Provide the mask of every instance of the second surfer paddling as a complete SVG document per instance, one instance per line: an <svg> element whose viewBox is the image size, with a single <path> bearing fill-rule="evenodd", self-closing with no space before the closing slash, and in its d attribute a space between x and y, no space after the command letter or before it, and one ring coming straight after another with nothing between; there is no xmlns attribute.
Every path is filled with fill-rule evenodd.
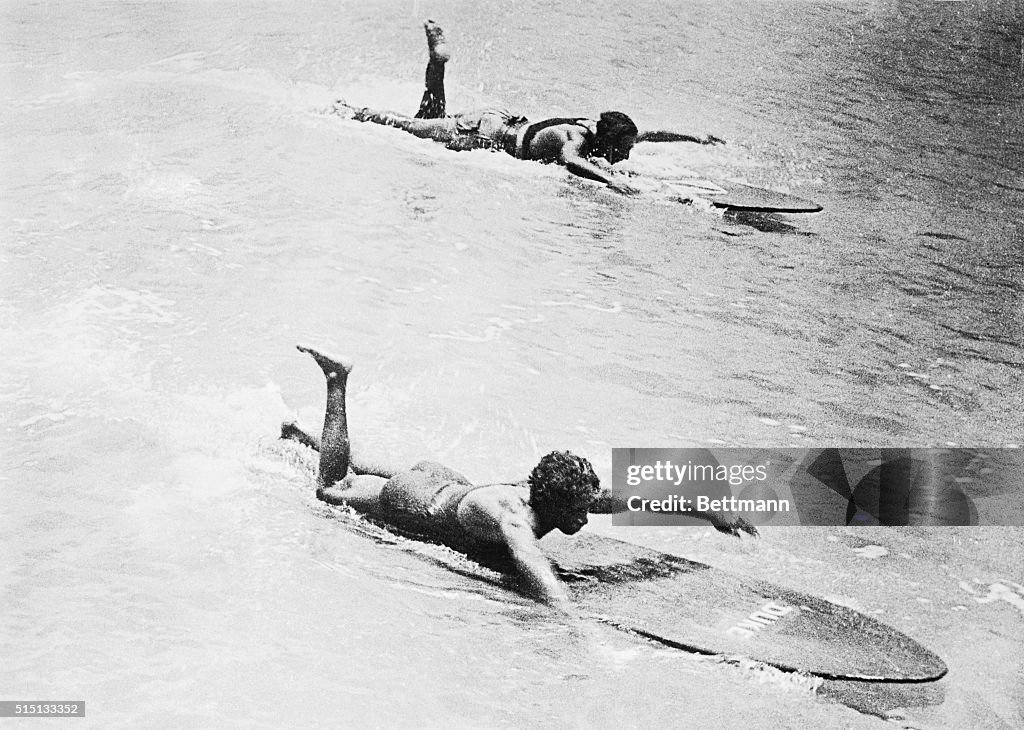
<svg viewBox="0 0 1024 730"><path fill-rule="evenodd" d="M723 141L712 136L700 137L667 131L640 132L631 118L620 111L605 111L595 121L582 117L545 119L534 123L501 109L485 109L447 116L444 83L445 64L451 58L442 28L429 19L424 23L429 53L425 77L425 90L415 118L394 112L354 107L341 100L335 103L333 111L342 117L399 128L413 135L441 142L451 149L464 150L487 148L502 150L519 159L561 163L573 174L605 184L612 190L628 195L639 192L611 169L616 163L628 159L633 146L640 141L662 142L679 141L713 144Z"/></svg>

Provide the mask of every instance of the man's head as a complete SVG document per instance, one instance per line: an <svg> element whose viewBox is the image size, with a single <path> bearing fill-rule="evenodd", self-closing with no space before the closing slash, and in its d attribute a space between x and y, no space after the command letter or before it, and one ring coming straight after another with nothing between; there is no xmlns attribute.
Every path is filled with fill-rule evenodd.
<svg viewBox="0 0 1024 730"><path fill-rule="evenodd" d="M556 528L567 534L575 534L586 524L589 505L598 492L599 481L589 461L566 451L550 453L542 458L529 476L530 494L530 503L538 517L545 532Z"/></svg>
<svg viewBox="0 0 1024 730"><path fill-rule="evenodd" d="M596 135L592 150L592 154L603 157L611 164L627 159L636 140L638 129L633 121L626 114L616 111L606 111L601 114L597 124Z"/></svg>

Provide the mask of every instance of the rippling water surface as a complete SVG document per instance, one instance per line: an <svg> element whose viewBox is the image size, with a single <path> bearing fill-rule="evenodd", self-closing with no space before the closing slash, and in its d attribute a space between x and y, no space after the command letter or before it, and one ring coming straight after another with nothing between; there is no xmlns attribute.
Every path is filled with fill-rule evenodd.
<svg viewBox="0 0 1024 730"><path fill-rule="evenodd" d="M800 684L660 649L602 627L567 626L505 589L447 571L451 556L389 538L315 504L308 458L273 441L278 421L295 413L314 425L322 414L322 376L292 345L306 340L353 356L352 428L395 460L443 460L475 479L517 478L553 447L585 453L607 482L612 445L1019 445L1024 429L1023 10L1020 2L731 2L633 3L613 9L582 2L404 3L6 3L3 8L2 233L3 413L3 698L84 698L95 725L372 723L382 725L555 725L788 722L805 726L876 722L813 696ZM876 613L940 651L951 665L948 696L915 717L936 724L1019 720L1020 619L1011 602L977 603L963 587L1020 582L1020 530L900 532L770 531L756 544L684 529L628 537L798 587ZM335 98L412 111L419 97L424 52L420 20L429 14L446 24L455 55L447 76L450 108L503 104L534 117L625 109L644 127L717 134L727 146L641 145L630 164L640 172L735 179L820 200L825 214L776 220L727 217L653 196L626 200L555 169L484 152L457 154L387 129L342 122L320 112ZM982 518L1007 508L1007 495L973 494ZM865 562L863 540L888 545L891 562Z"/></svg>

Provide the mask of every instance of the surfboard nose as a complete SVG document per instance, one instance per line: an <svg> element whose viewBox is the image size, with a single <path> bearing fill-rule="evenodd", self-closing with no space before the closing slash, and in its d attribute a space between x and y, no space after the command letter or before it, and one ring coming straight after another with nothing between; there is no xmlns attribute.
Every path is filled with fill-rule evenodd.
<svg viewBox="0 0 1024 730"><path fill-rule="evenodd" d="M540 545L562 575L588 576L567 584L580 607L641 635L672 647L703 653L745 656L786 671L800 671L827 679L915 683L938 680L948 672L946 665L939 657L902 632L862 613L817 597L678 557L586 533L570 538L548 535Z"/></svg>

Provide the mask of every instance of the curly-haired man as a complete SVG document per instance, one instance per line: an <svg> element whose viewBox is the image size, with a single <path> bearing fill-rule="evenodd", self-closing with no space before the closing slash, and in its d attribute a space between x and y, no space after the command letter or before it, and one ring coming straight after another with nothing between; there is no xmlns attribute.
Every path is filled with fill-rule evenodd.
<svg viewBox="0 0 1024 730"><path fill-rule="evenodd" d="M312 356L323 372L327 383L327 401L322 436L318 439L292 422L283 423L280 436L298 441L320 452L317 497L331 504L345 505L416 537L445 544L482 562L513 563L532 591L544 601L570 614L567 594L538 545L539 538L556 529L572 536L588 523L588 512L606 512L624 509L609 493L599 494L599 480L588 460L568 452L552 452L543 457L527 478L521 482L474 485L458 472L435 462L422 461L407 469L399 469L372 462L352 448L348 431L346 409L347 379L352 367L345 359L331 356L302 345L297 349ZM756 535L756 530L742 519L732 519L716 512L687 512L710 522L720 531L738 536L741 531Z"/></svg>
<svg viewBox="0 0 1024 730"><path fill-rule="evenodd" d="M299 350L312 356L323 371L327 381L327 403L322 437L318 440L291 422L282 425L282 437L294 439L320 451L317 497L331 504L345 504L360 512L422 538L434 540L476 557L497 550L506 552L537 597L559 609L569 613L568 596L536 542L554 528L573 535L587 524L588 509L599 489L599 480L588 460L566 452L552 452L541 459L526 481L516 484L472 485L463 475L435 462L422 461L407 470L396 470L353 456L347 427L346 402L347 379L352 366L346 360L329 356L309 347L299 346Z"/></svg>

